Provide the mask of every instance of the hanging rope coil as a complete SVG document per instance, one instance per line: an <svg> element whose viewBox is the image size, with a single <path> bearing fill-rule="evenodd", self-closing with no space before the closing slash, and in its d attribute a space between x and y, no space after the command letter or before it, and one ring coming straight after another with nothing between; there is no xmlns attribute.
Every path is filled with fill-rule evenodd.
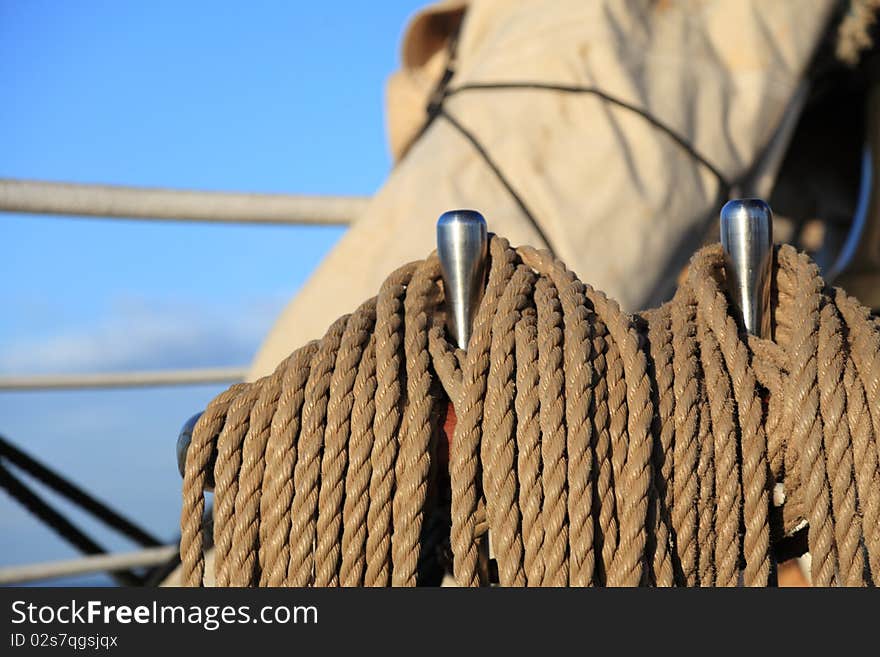
<svg viewBox="0 0 880 657"><path fill-rule="evenodd" d="M845 63L851 66L858 64L864 51L869 50L874 46L872 30L877 20L877 13L880 8L879 0L850 0L846 8L842 19L837 28L835 51L838 58Z"/></svg>
<svg viewBox="0 0 880 657"><path fill-rule="evenodd" d="M772 304L774 341L743 336L728 310L720 247L698 251L675 297L662 307L631 316L544 251L511 248L504 238L492 238L488 282L466 352L452 347L446 339L442 283L437 256L401 267L384 282L377 297L336 321L322 338L299 349L262 380L234 386L214 399L197 423L187 457L183 494L181 554L184 584L200 586L205 576L204 487L213 473L215 584L241 586L409 586L431 582L448 554L459 586L485 585L495 577L484 560L487 536L497 568L497 581L504 586L768 585L774 544L807 524L814 585L877 585L880 570L880 322L844 292L826 288L811 260L787 246L777 249ZM772 493L784 489L784 504L774 506Z"/></svg>

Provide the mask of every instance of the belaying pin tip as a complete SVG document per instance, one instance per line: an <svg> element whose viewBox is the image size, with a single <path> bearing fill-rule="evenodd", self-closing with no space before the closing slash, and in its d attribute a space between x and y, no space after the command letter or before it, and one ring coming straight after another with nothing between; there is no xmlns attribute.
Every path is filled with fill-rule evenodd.
<svg viewBox="0 0 880 657"><path fill-rule="evenodd" d="M487 260L488 236L486 221L478 211L461 209L445 212L437 221L437 248L442 270L447 306L447 326L459 348L466 349L470 338L472 323L483 294Z"/></svg>
<svg viewBox="0 0 880 657"><path fill-rule="evenodd" d="M720 219L720 237L724 255L727 284L733 306L740 315L744 327L749 334L766 338L770 338L770 294L772 271L772 210L762 199L733 199L722 207Z"/></svg>

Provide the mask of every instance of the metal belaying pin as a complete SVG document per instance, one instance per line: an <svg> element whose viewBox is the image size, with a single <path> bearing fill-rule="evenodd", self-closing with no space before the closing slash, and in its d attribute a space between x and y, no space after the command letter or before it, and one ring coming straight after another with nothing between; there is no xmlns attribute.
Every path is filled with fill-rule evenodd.
<svg viewBox="0 0 880 657"><path fill-rule="evenodd" d="M486 221L480 213L472 210L452 210L441 215L437 223L437 251L441 266L446 302L446 325L459 349L467 350L473 320L483 296L487 267L488 235ZM484 585L490 583L491 546L491 532L477 540L479 578ZM451 403L447 407L447 413L454 415L454 408ZM451 436L446 439L451 443Z"/></svg>
<svg viewBox="0 0 880 657"><path fill-rule="evenodd" d="M722 207L720 218L720 236L724 257L726 281L733 308L739 315L747 334L769 339L771 335L770 297L772 277L772 210L762 199L732 199ZM768 584L773 587L778 584L778 568L775 558L771 558L771 563ZM778 494L784 499L784 487L780 481L774 490L774 500ZM739 582L742 586L743 573L739 572Z"/></svg>
<svg viewBox="0 0 880 657"><path fill-rule="evenodd" d="M488 237L486 221L480 213L472 210L452 210L441 215L437 223L437 250L441 266L447 304L447 326L459 348L466 349L469 341L472 322L483 295L486 272Z"/></svg>
<svg viewBox="0 0 880 657"><path fill-rule="evenodd" d="M185 475L187 453L192 439L193 431L197 422L204 412L200 411L188 419L182 427L177 440L176 449L177 463L181 477ZM208 468L206 486L206 490L212 490L214 487L213 474L213 466Z"/></svg>
<svg viewBox="0 0 880 657"><path fill-rule="evenodd" d="M762 199L734 199L725 204L721 210L720 231L721 242L724 254L727 284L733 306L740 315L744 327L749 334L770 339L770 295L772 271L772 210Z"/></svg>

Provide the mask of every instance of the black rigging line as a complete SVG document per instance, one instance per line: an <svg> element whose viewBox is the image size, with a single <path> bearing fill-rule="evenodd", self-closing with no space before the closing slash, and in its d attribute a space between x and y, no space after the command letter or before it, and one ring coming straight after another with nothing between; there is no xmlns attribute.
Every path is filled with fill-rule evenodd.
<svg viewBox="0 0 880 657"><path fill-rule="evenodd" d="M712 173L726 189L732 185L719 170L707 158L700 154L688 140L658 119L641 108L628 102L611 95L597 87L589 86L534 82L496 83L488 83L470 83L447 89L444 94L445 98L467 92L493 90L499 91L516 90L536 90L555 91L561 93L582 94L593 95L609 103L634 113L641 117L652 126L665 134Z"/></svg>
<svg viewBox="0 0 880 657"><path fill-rule="evenodd" d="M444 102L447 98L467 92L481 91L541 90L562 93L593 95L613 105L637 114L652 126L667 136L715 176L721 185L720 196L725 199L733 185L710 160L697 151L689 141L658 119L637 106L615 97L594 86L568 85L536 82L484 83L470 83L451 88L447 86L455 73L451 64L446 70L433 94L427 109L429 118L419 136L423 134L435 117L442 117L462 135L473 147L507 191L554 256L556 252L552 244L524 200L504 174L475 134L468 129L444 107Z"/></svg>
<svg viewBox="0 0 880 657"><path fill-rule="evenodd" d="M0 459L0 489L4 489L14 499L37 518L54 531L63 539L75 547L82 553L90 555L106 554L106 550L98 544L39 496L32 491L6 468ZM143 578L128 570L121 570L111 573L118 583L125 586L141 586L145 583Z"/></svg>
<svg viewBox="0 0 880 657"><path fill-rule="evenodd" d="M437 108L437 115L446 119L463 137L469 141L511 196L522 212L530 222L542 241L546 244L549 251L555 256L555 250L548 237L525 202L509 181L474 134L466 128L442 106Z"/></svg>
<svg viewBox="0 0 880 657"><path fill-rule="evenodd" d="M157 547L164 544L145 530L121 515L74 484L25 453L0 436L0 463L4 459L31 475L44 484L94 516L108 526L116 530L144 547Z"/></svg>

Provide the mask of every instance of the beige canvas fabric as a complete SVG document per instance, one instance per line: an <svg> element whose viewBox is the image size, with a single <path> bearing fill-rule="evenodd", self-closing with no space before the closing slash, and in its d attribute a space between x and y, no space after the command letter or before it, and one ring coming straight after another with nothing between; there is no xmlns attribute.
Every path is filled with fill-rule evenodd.
<svg viewBox="0 0 880 657"><path fill-rule="evenodd" d="M462 20L451 89L468 83L533 81L595 87L650 114L683 137L730 182L742 179L760 158L792 102L797 86L828 20L833 0L766 2L762 0L606 0L602 1L472 0L463 12L464 2L444 2L415 16L403 43L403 69L392 77L388 91L389 136L394 154L404 154L366 212L352 226L281 315L252 364L251 378L269 373L282 358L309 339L317 338L333 320L376 293L383 278L400 263L423 257L434 248L436 218L449 208L478 208L486 217L491 229L517 243L551 247L583 279L606 291L630 310L658 301L710 216L716 215L722 186L717 177L643 117L593 96L540 90L475 91L447 98L443 107L477 137L540 224L550 243L545 245L516 202L473 147L444 117L437 118L414 143L427 117L425 106L447 64L446 40Z"/></svg>
<svg viewBox="0 0 880 657"><path fill-rule="evenodd" d="M389 77L386 92L386 127L390 149L395 161L399 160L419 134L427 119L426 110L429 100L449 63L447 48L450 40L458 31L467 6L467 0L451 0L435 4L423 10L411 19L403 38L401 57L401 69Z"/></svg>

